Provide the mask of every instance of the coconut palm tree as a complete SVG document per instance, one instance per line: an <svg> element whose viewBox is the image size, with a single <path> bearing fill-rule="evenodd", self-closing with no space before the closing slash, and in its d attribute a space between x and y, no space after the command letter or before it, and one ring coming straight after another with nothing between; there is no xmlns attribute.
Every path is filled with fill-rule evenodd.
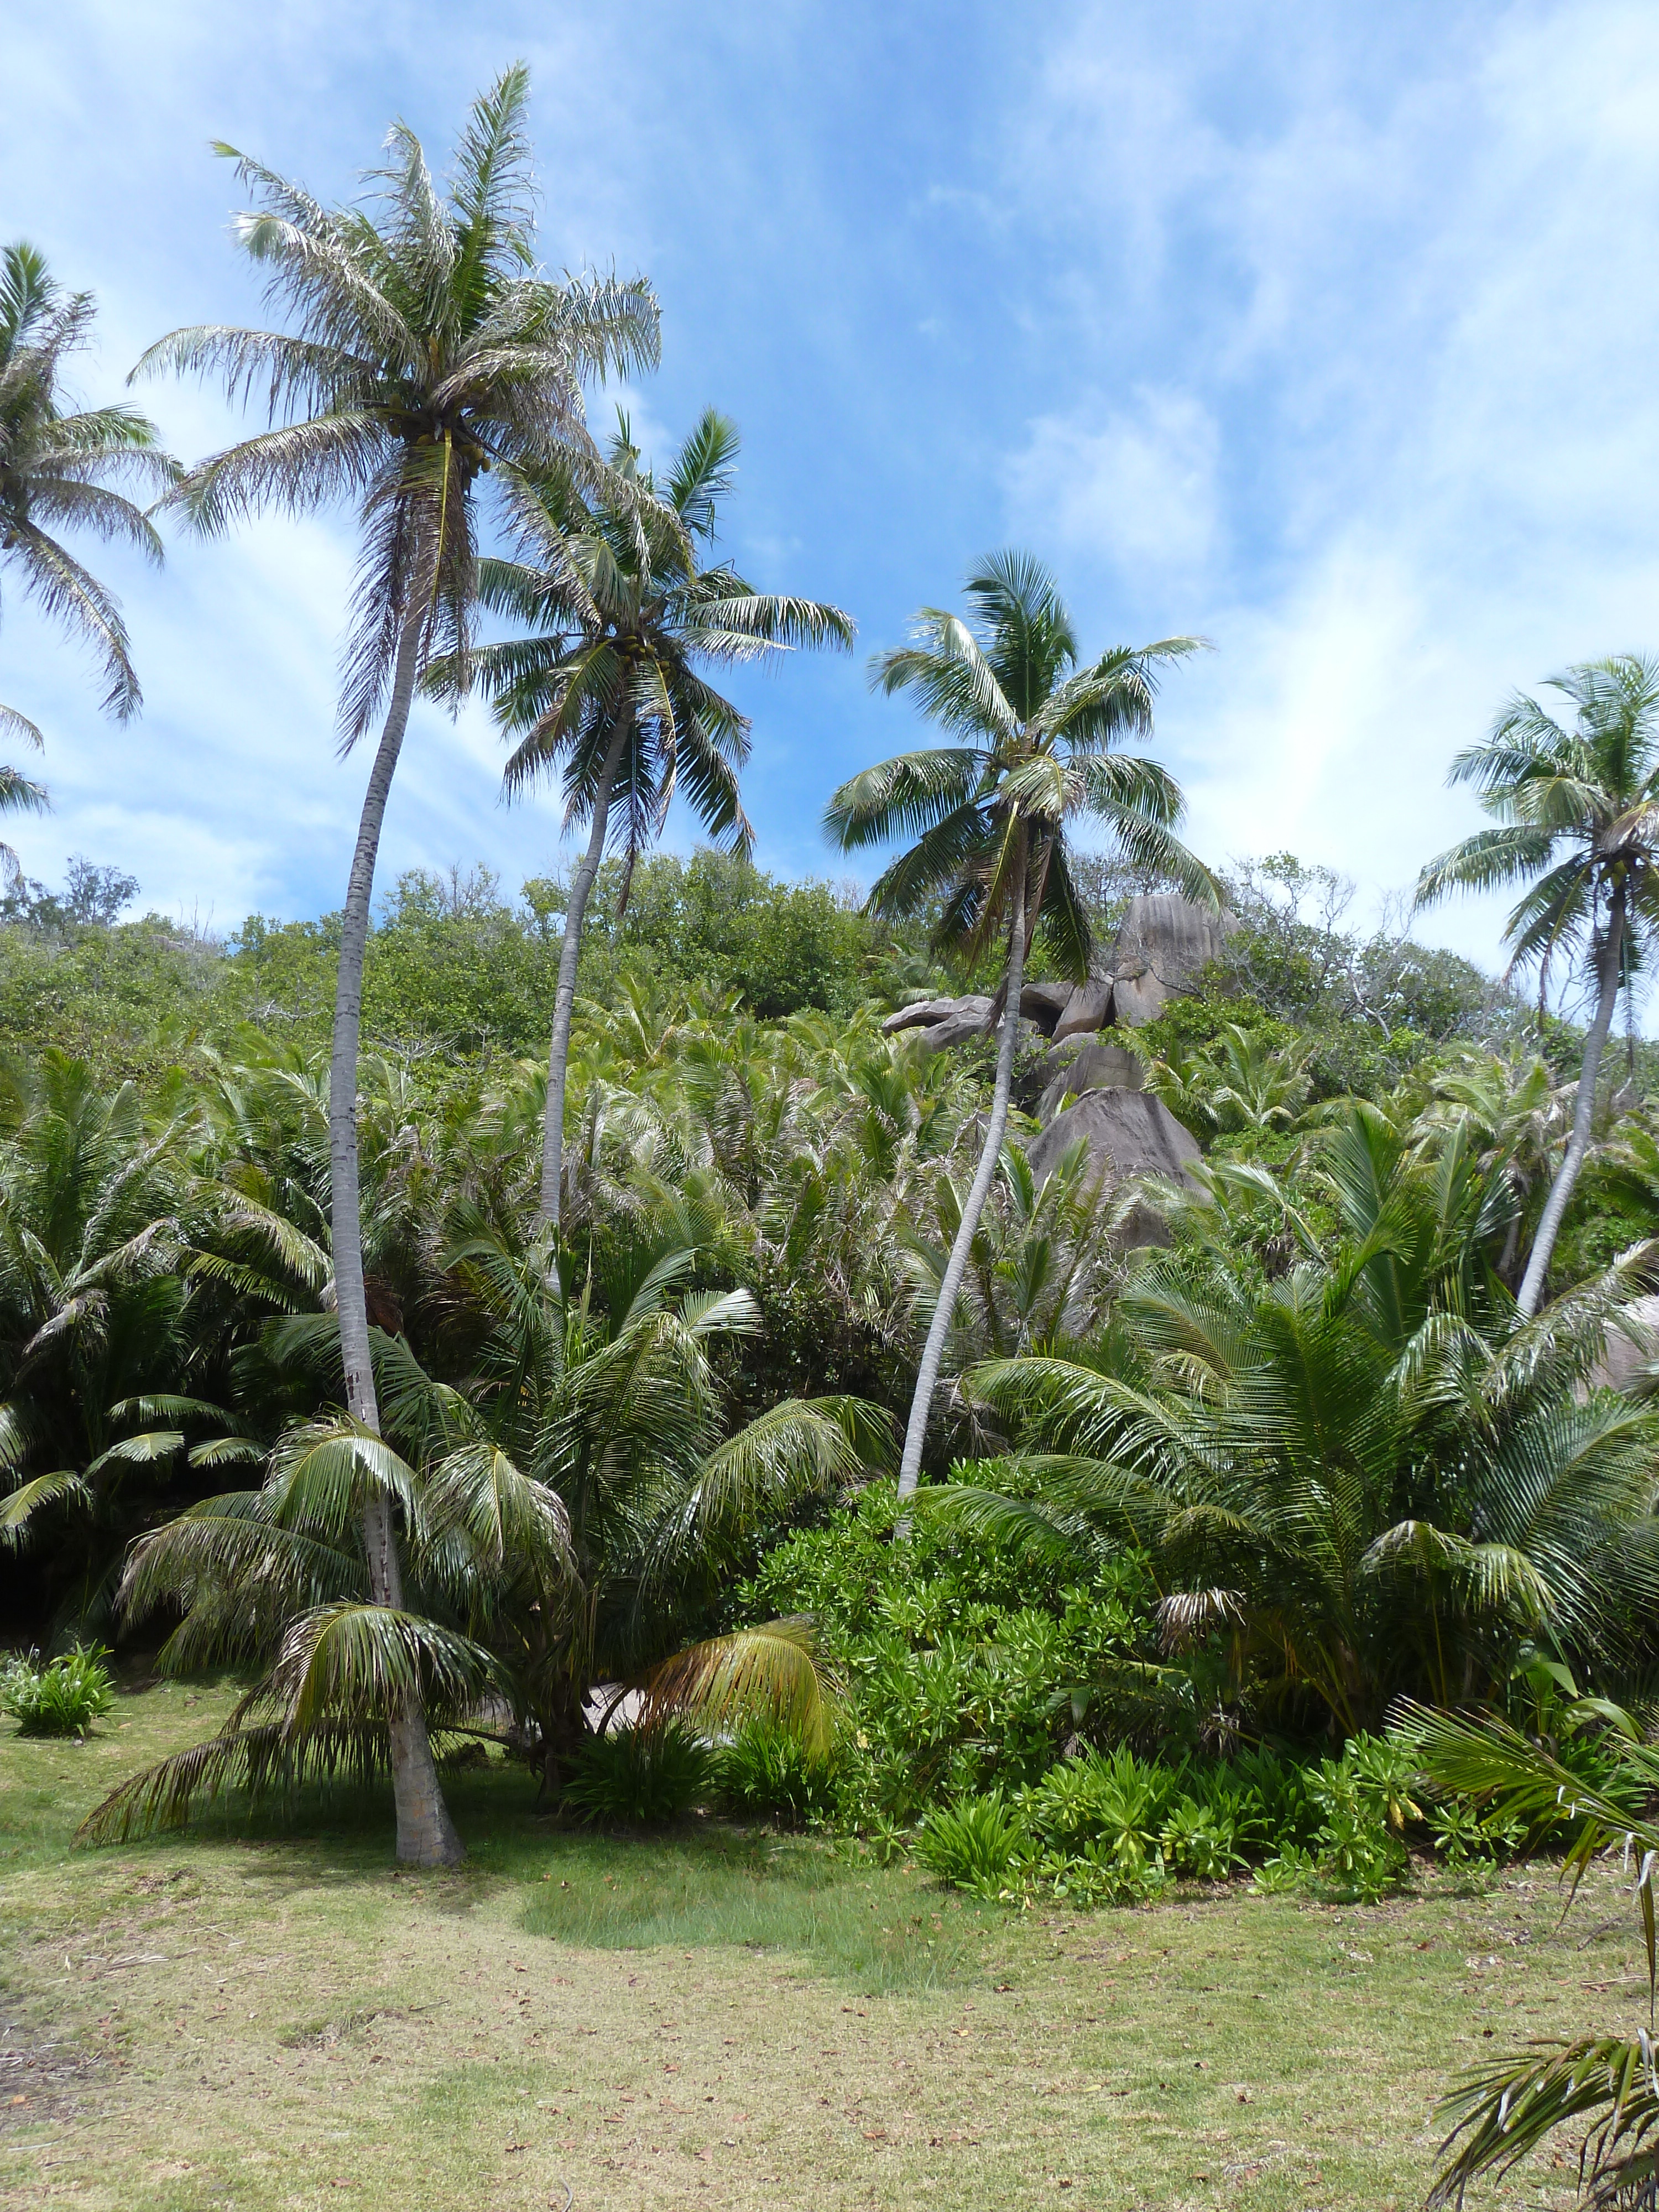
<svg viewBox="0 0 1659 2212"><path fill-rule="evenodd" d="M707 410L662 477L641 466L624 417L608 454L611 474L598 498L560 471L525 489L514 500L520 559L485 562L479 580L484 603L524 624L530 635L477 652L471 673L518 742L505 770L509 792L552 774L562 781L568 827L586 821L589 839L570 885L556 990L538 1219L551 1230L559 1223L570 1025L585 911L608 839L623 853L622 903L637 858L661 832L671 802L678 795L709 834L744 854L752 842L737 781L749 749L749 720L705 681L702 669L768 659L799 646L851 646L854 622L833 605L756 590L727 563L700 567L698 548L712 544L739 447L735 425ZM440 687L464 682L465 672L453 663L436 673Z"/></svg>
<svg viewBox="0 0 1659 2212"><path fill-rule="evenodd" d="M381 823L419 676L437 647L465 665L476 598L477 497L484 478L509 483L520 470L588 475L599 465L583 425L581 378L655 362L659 311L643 282L545 282L533 265L526 70L516 64L475 103L442 193L412 132L393 126L386 167L368 173L372 201L332 210L258 161L222 147L262 204L238 219L238 243L267 274L267 300L289 312L293 329L269 331L201 326L175 331L149 349L137 368L218 374L233 396L263 389L272 427L196 465L173 496L189 522L210 535L268 507L298 513L351 496L357 501L362 548L345 656L340 727L348 750L385 712L357 834L343 915L330 1079L331 1248L347 1408L368 1435L379 1429L362 1262L356 1104L363 963ZM428 1863L459 1857L417 1710L412 1707L393 1727L401 1856ZM365 1498L371 1586L377 1603L395 1611L401 1587L392 1502L379 1490Z"/></svg>
<svg viewBox="0 0 1659 2212"><path fill-rule="evenodd" d="M1557 959L1574 966L1591 997L1571 1131L1536 1229L1516 1303L1523 1320L1536 1314L1556 1238L1590 1143L1596 1079L1620 991L1652 947L1659 904L1659 660L1621 654L1573 666L1549 684L1577 710L1568 728L1531 696L1517 695L1498 716L1488 738L1455 757L1448 781L1474 785L1498 826L1477 833L1426 865L1419 879L1416 904L1425 906L1455 888L1482 890L1524 882L1529 885L1504 926L1513 969L1537 964L1541 1006Z"/></svg>
<svg viewBox="0 0 1659 2212"><path fill-rule="evenodd" d="M877 658L872 679L887 695L910 690L955 743L890 759L842 784L825 812L826 832L846 852L909 836L917 839L878 878L868 903L879 915L907 917L941 901L934 944L971 965L1004 939L1000 1045L993 1103L976 1173L963 1209L920 1363L902 1462L900 1497L914 1493L945 1344L1006 1131L1027 945L1040 936L1060 973L1082 980L1091 951L1088 914L1068 867L1067 830L1084 816L1107 827L1125 859L1158 872L1212 908L1220 902L1216 881L1172 834L1184 806L1176 782L1158 763L1110 750L1123 735L1149 733L1159 671L1191 653L1201 641L1180 636L1136 649L1115 647L1079 668L1074 632L1053 576L1030 556L1008 550L988 558L966 580L970 619L928 607L916 616L914 643Z"/></svg>
<svg viewBox="0 0 1659 2212"><path fill-rule="evenodd" d="M102 660L108 686L103 708L124 721L137 710L142 698L118 605L107 590L71 556L52 531L66 526L131 543L158 564L162 556L161 539L142 510L111 485L123 480L161 489L178 473L152 422L128 406L71 410L64 404L61 380L68 358L88 344L95 308L90 293L67 294L52 278L42 254L21 240L0 251L0 571L9 569L45 611L85 640ZM45 790L12 767L0 767L0 809L40 809L47 804ZM0 732L40 747L40 731L18 711L0 704Z"/></svg>

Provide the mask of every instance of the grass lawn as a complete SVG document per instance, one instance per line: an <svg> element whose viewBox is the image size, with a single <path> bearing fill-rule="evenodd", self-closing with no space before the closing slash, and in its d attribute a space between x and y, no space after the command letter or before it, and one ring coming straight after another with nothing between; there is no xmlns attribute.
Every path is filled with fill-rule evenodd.
<svg viewBox="0 0 1659 2212"><path fill-rule="evenodd" d="M389 1806L338 1809L327 1833L214 1826L137 1847L71 1852L75 1823L117 1779L215 1725L229 1697L174 1686L131 1694L87 1745L0 1740L0 2203L142 2212L365 2206L374 2212L495 2212L678 2205L810 2212L906 2205L1402 2209L1420 2200L1435 2142L1430 2106L1449 2070L1532 2032L1636 2023L1646 1996L1626 1896L1597 1874L1565 1930L1550 1869L1519 1869L1484 1895L1436 1891L1364 1910L1219 1893L1144 1911L1014 1915L962 1904L908 1871L864 1868L813 1842L717 1828L663 1842L586 1839L533 1819L523 1774L498 1767L455 1777L451 1798L472 1859L453 1877L394 1873ZM1569 2165L1541 2159L1483 2202L1539 2206L1569 2202Z"/></svg>

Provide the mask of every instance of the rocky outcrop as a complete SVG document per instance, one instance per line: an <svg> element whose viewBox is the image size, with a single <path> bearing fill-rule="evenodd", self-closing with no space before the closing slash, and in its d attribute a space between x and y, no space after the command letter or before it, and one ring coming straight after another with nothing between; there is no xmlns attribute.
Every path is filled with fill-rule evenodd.
<svg viewBox="0 0 1659 2212"><path fill-rule="evenodd" d="M1211 913L1174 894L1139 895L1130 902L1105 964L1113 977L1112 1014L1118 1024L1138 1027L1157 1018L1173 995L1193 988L1205 965L1224 956L1227 939L1237 924L1231 915Z"/></svg>
<svg viewBox="0 0 1659 2212"><path fill-rule="evenodd" d="M975 994L957 998L940 998L915 1002L889 1016L883 1023L884 1032L890 1035L914 1029L922 1030L922 1048L929 1054L955 1047L989 1033L994 1005L991 997Z"/></svg>
<svg viewBox="0 0 1659 2212"><path fill-rule="evenodd" d="M1053 1033L1056 1043L1074 1036L1095 1033L1107 1026L1112 1018L1114 987L1111 979L1091 977L1072 991L1066 1006L1056 1022Z"/></svg>
<svg viewBox="0 0 1659 2212"><path fill-rule="evenodd" d="M994 1003L990 997L975 995L952 998L934 998L915 1002L886 1017L882 1024L884 1033L890 1035L917 1027L930 1027L975 1012L982 1024L988 1024Z"/></svg>
<svg viewBox="0 0 1659 2212"><path fill-rule="evenodd" d="M1622 1308L1622 1326L1610 1322L1604 1334L1603 1352L1589 1377L1592 1385L1624 1391L1643 1383L1649 1364L1659 1358L1659 1297L1649 1296L1632 1300Z"/></svg>
<svg viewBox="0 0 1659 2212"><path fill-rule="evenodd" d="M1224 954L1227 937L1237 925L1231 916L1213 915L1175 895L1146 895L1133 899L1099 971L1081 983L1026 982L1020 997L1021 1017L1057 1043L1091 1036L1114 1024L1134 1027L1154 1019L1171 997L1194 986L1204 966ZM925 1047L930 1053L990 1033L994 1001L987 997L974 995L920 1000L890 1015L882 1025L888 1035L917 1028L926 1030Z"/></svg>
<svg viewBox="0 0 1659 2212"><path fill-rule="evenodd" d="M1045 1036L1054 1036L1057 1024L1065 1014L1074 995L1075 986L1067 981L1027 981L1022 991L1020 1006L1022 1016L1033 1022Z"/></svg>
<svg viewBox="0 0 1659 2212"><path fill-rule="evenodd" d="M1143 1091L1112 1088L1091 1091L1055 1117L1029 1146L1030 1163L1039 1181L1051 1172L1071 1146L1082 1139L1089 1146L1089 1182L1115 1186L1132 1176L1153 1174L1193 1185L1189 1167L1201 1157L1197 1141L1154 1096ZM1167 1243L1170 1233L1156 1209L1139 1203L1130 1210L1115 1239L1124 1246Z"/></svg>
<svg viewBox="0 0 1659 2212"><path fill-rule="evenodd" d="M1126 1048L1110 1043L1085 1041L1054 1049L1045 1057L1045 1070L1053 1070L1034 1105L1037 1118L1046 1125L1054 1120L1068 1092L1078 1096L1103 1088L1139 1091L1145 1082L1141 1062Z"/></svg>

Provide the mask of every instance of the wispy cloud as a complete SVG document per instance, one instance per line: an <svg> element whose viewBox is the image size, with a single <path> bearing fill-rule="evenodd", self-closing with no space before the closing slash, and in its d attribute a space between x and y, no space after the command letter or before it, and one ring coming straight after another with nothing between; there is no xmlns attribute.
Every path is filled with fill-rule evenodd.
<svg viewBox="0 0 1659 2212"><path fill-rule="evenodd" d="M1450 755L1479 734L1506 695L1567 661L1647 641L1659 574L1650 519L1659 499L1659 393L1645 368L1659 340L1659 296L1638 274L1659 258L1659 20L1649 8L1607 3L1437 12L1443 36L1410 50L1429 17L1407 8L1389 28L1309 8L1178 10L1193 37L1166 36L1168 17L1085 9L1054 40L1008 161L1048 220L1072 226L1083 209L1111 245L1079 272L1058 246L1048 312L1058 359L1085 355L1110 325L1129 374L1156 389L1176 374L1193 422L1151 446L1150 480L1178 486L1188 465L1190 624L1215 636L1222 654L1171 690L1164 729L1188 775L1195 837L1223 851L1286 845L1351 869L1374 898L1412 878L1426 855L1474 824L1471 801L1442 788ZM1012 525L1033 531L1046 516L1060 540L1082 544L1079 512L1102 509L1096 478L1137 448L1116 416L1093 432L1084 400L1042 419L1006 463ZM1157 540L1125 550L1103 532L1113 570L1085 584L1093 613L1163 589ZM1490 902L1425 926L1491 958L1496 923Z"/></svg>
<svg viewBox="0 0 1659 2212"><path fill-rule="evenodd" d="M1219 434L1204 405L1185 393L1146 389L1136 394L1133 410L1084 406L1066 415L1043 415L1033 420L1026 444L1006 462L1004 473L1012 527L1017 534L1046 542L1066 555L1108 560L1126 570L1151 566L1181 575L1202 574L1212 565L1218 549L1217 466Z"/></svg>
<svg viewBox="0 0 1659 2212"><path fill-rule="evenodd" d="M9 25L0 206L102 302L103 349L82 381L107 395L143 345L172 323L256 313L256 289L224 237L236 187L204 143L222 134L340 196L398 112L442 149L469 92L517 52L532 62L548 261L648 270L665 301L664 372L630 400L643 443L663 453L708 399L739 419L745 448L727 547L764 582L838 599L873 647L896 641L914 606L948 597L969 558L1009 535L1054 560L1090 641L1201 630L1219 649L1167 687L1160 738L1192 792L1194 840L1217 854L1289 845L1352 870L1374 902L1474 819L1443 772L1510 692L1572 659L1651 641L1659 583L1659 15L1643 0L1404 0L1387 9L1335 9L1314 0L1079 0L1032 15L974 0L942 43L927 19L854 0L828 20L806 0L712 24L660 0L441 10L434 1L305 0L262 18L189 0L68 0ZM98 721L88 672L10 599L0 636L0 691L44 723L58 813L21 826L27 866L46 875L71 848L130 866L162 907L314 911L337 900L367 762L334 758L333 692L353 535L342 514L175 549L162 578L106 563L127 604L149 704L123 732ZM772 864L832 870L817 823L833 782L913 734L907 708L867 696L856 664L805 659L736 690L757 722L747 797ZM394 797L382 871L482 857L512 883L546 866L559 842L557 805L497 805L499 748L484 717L420 713ZM208 395L160 385L143 395L180 451L198 454L241 426ZM1492 959L1492 913L1452 909L1436 926Z"/></svg>

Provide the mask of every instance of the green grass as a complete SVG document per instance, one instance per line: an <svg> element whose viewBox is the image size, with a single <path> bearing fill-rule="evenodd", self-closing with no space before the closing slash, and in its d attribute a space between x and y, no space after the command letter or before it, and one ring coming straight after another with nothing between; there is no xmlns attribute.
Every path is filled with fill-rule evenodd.
<svg viewBox="0 0 1659 2212"><path fill-rule="evenodd" d="M818 1971L841 1975L868 1994L956 1985L981 1969L989 1921L994 1931L1001 1916L920 1887L915 1879L848 1863L846 1856L817 1841L717 1828L622 1844L608 1838L557 1837L523 1917L526 1931L574 1946L629 1949L730 1947L794 1954Z"/></svg>
<svg viewBox="0 0 1659 2212"><path fill-rule="evenodd" d="M648 1841L568 1833L534 1817L524 1775L497 1765L455 1776L452 1800L472 1856L458 1875L403 1876L391 1864L389 1808L380 1797L337 1799L324 1826L216 1817L196 1832L97 1853L67 1848L80 1815L131 1768L208 1730L230 1696L167 1688L129 1696L86 1745L0 1737L0 2202L106 2212L272 2212L362 2203L385 2212L527 2212L571 2199L580 2212L688 2205L752 2212L939 2206L1242 2207L1242 2212L1401 2212L1419 2200L1433 2161L1432 2100L1451 2069L1530 2033L1638 2021L1645 1984L1625 1895L1604 1875L1564 1930L1551 1869L1515 1870L1486 1895L1434 1889L1370 1908L1336 1908L1229 1891L1131 1912L1006 1914L954 1900L906 1868L884 1871L816 1841L706 1826ZM1570 2202L1567 2145L1479 2202L1535 2207Z"/></svg>

